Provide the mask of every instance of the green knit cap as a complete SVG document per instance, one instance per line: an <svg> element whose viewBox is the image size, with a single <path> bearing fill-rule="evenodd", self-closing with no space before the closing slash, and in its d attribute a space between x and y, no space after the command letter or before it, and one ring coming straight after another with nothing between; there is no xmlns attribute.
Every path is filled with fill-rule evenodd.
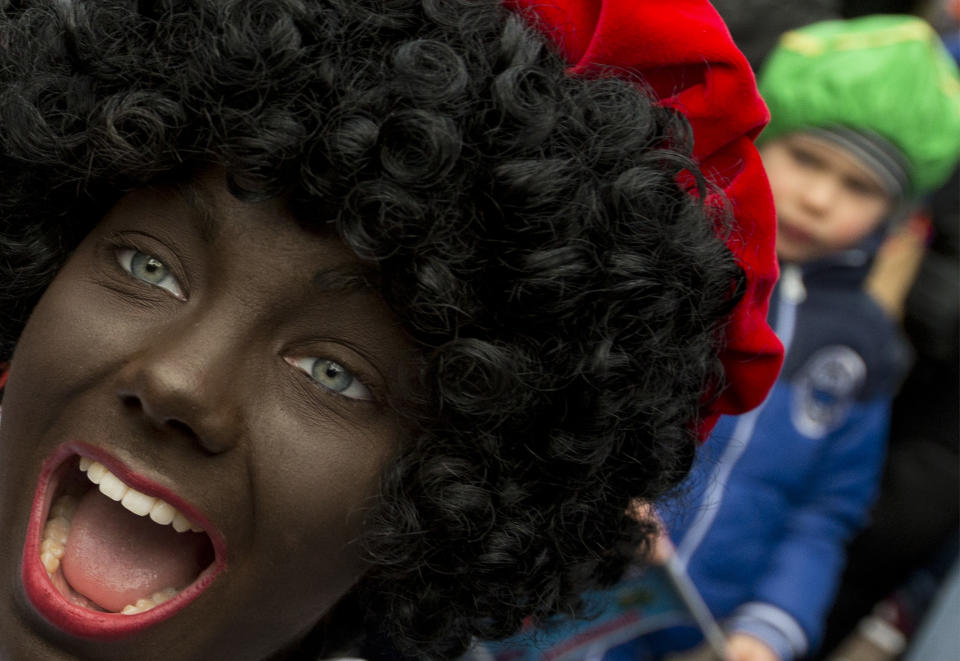
<svg viewBox="0 0 960 661"><path fill-rule="evenodd" d="M759 88L771 111L771 122L761 136L761 142L790 132L819 127L836 127L881 137L898 149L906 164L909 195L918 196L937 187L945 180L960 156L960 83L957 67L930 26L918 18L900 15L875 15L856 19L819 22L784 34L759 75Z"/></svg>

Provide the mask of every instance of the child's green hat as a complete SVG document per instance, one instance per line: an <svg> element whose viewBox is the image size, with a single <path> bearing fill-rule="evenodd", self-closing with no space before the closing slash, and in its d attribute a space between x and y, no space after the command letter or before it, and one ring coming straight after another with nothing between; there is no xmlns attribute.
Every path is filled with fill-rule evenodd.
<svg viewBox="0 0 960 661"><path fill-rule="evenodd" d="M820 22L784 34L759 75L759 88L771 111L772 120L761 136L761 142L797 130L822 132L854 149L889 178L897 179L900 192L916 197L937 187L945 180L960 156L960 79L955 65L932 28L922 20L911 16L875 15L857 19Z"/></svg>

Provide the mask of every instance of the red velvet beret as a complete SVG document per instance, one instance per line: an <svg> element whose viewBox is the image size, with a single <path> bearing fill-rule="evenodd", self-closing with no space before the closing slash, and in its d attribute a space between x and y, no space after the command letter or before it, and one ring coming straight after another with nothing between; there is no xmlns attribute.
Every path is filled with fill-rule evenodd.
<svg viewBox="0 0 960 661"><path fill-rule="evenodd" d="M735 228L726 242L747 275L746 293L735 309L726 330L726 341L721 357L725 370L726 388L712 404L703 411L698 432L705 439L721 414L740 414L760 404L775 381L783 359L783 347L767 323L768 300L779 271L774 251L775 214L768 182L753 141L770 118L747 61L734 44L725 25L707 0L505 0L506 6L523 13L544 30L570 63L570 75L588 76L599 66L628 70L646 80L664 104L685 114L694 131L694 154L705 176L727 194L735 220Z"/></svg>

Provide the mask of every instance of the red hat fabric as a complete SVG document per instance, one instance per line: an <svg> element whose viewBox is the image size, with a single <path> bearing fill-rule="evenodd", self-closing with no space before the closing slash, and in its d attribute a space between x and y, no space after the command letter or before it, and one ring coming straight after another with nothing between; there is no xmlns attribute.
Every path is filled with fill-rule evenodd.
<svg viewBox="0 0 960 661"><path fill-rule="evenodd" d="M746 292L731 316L721 357L728 386L702 414L698 434L705 439L721 414L740 414L760 404L775 381L783 359L783 347L766 321L770 294L779 274L774 250L775 214L769 185L753 141L770 118L758 91L749 63L735 46L723 21L707 0L505 0L505 5L524 14L544 30L570 64L570 75L589 76L600 67L626 70L640 75L661 99L661 103L685 114L694 131L694 155L706 177L727 194L735 220L734 230L725 240L747 275Z"/></svg>

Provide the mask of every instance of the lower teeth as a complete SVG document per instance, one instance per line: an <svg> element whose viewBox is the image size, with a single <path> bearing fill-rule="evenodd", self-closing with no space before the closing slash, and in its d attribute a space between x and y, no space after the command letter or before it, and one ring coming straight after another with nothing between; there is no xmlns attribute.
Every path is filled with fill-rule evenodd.
<svg viewBox="0 0 960 661"><path fill-rule="evenodd" d="M179 592L174 588L168 588L155 593L150 598L141 598L134 604L125 606L120 613L126 615L133 615L147 611L167 601L175 596Z"/></svg>
<svg viewBox="0 0 960 661"><path fill-rule="evenodd" d="M52 579L60 567L60 561L65 551L65 546L69 535L72 517L79 503L78 499L70 495L61 495L52 505L49 517L45 525L41 545L40 559L48 575ZM133 615L145 612L167 601L177 595L179 591L173 587L160 590L149 597L139 599L135 604L126 605L120 612L125 615Z"/></svg>
<svg viewBox="0 0 960 661"><path fill-rule="evenodd" d="M41 545L41 561L50 577L58 570L60 561L65 551L65 547L70 529L72 517L78 505L78 500L70 495L63 495L55 501L50 510L50 517L45 525Z"/></svg>

